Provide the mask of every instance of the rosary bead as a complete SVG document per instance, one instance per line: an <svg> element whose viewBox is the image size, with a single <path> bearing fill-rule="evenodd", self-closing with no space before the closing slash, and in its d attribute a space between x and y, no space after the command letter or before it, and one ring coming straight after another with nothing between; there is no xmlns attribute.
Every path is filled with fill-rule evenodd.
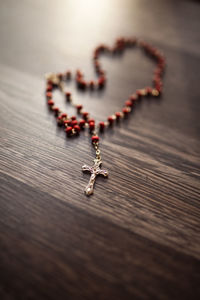
<svg viewBox="0 0 200 300"><path fill-rule="evenodd" d="M98 70L100 67L100 63L96 60L94 64L95 64L95 68Z"/></svg>
<svg viewBox="0 0 200 300"><path fill-rule="evenodd" d="M46 88L47 93L48 92L50 92L54 89L53 88L52 84L48 84Z"/></svg>
<svg viewBox="0 0 200 300"><path fill-rule="evenodd" d="M90 89L93 89L94 87L94 81L90 81L89 84Z"/></svg>
<svg viewBox="0 0 200 300"><path fill-rule="evenodd" d="M99 55L99 51L97 47L94 51L94 55L95 59L97 59Z"/></svg>
<svg viewBox="0 0 200 300"><path fill-rule="evenodd" d="M108 119L107 119L110 126L112 125L114 120L112 116L109 116Z"/></svg>
<svg viewBox="0 0 200 300"><path fill-rule="evenodd" d="M155 89L156 87L156 89L160 94L162 91L162 84L156 84Z"/></svg>
<svg viewBox="0 0 200 300"><path fill-rule="evenodd" d="M62 119L67 117L67 114L66 113L62 113L61 116Z"/></svg>
<svg viewBox="0 0 200 300"><path fill-rule="evenodd" d="M89 125L91 123L95 123L95 120L93 119L89 119L88 121Z"/></svg>
<svg viewBox="0 0 200 300"><path fill-rule="evenodd" d="M79 125L75 125L73 128L77 134L78 133L80 132L80 126Z"/></svg>
<svg viewBox="0 0 200 300"><path fill-rule="evenodd" d="M101 76L98 80L98 84L100 88L104 86L105 82L105 77Z"/></svg>
<svg viewBox="0 0 200 300"><path fill-rule="evenodd" d="M71 93L69 92L67 92L65 93L67 101L70 101L71 99Z"/></svg>
<svg viewBox="0 0 200 300"><path fill-rule="evenodd" d="M124 114L124 116L127 116L130 111L126 106L125 108L122 109L124 110L122 110Z"/></svg>
<svg viewBox="0 0 200 300"><path fill-rule="evenodd" d="M153 79L153 81L155 84L159 82L160 81L160 77L158 76L154 76Z"/></svg>
<svg viewBox="0 0 200 300"><path fill-rule="evenodd" d="M79 125L82 129L85 125L85 120L80 120L79 123Z"/></svg>
<svg viewBox="0 0 200 300"><path fill-rule="evenodd" d="M87 87L87 84L85 80L82 80L81 83L81 88L84 89Z"/></svg>
<svg viewBox="0 0 200 300"><path fill-rule="evenodd" d="M91 141L93 142L91 143L95 143L99 142L99 137L97 136L92 136Z"/></svg>
<svg viewBox="0 0 200 300"><path fill-rule="evenodd" d="M89 125L89 127L90 131L94 130L95 126L95 123L94 122L90 122Z"/></svg>
<svg viewBox="0 0 200 300"><path fill-rule="evenodd" d="M100 122L99 125L99 127L100 131L104 131L105 125L105 123L104 122Z"/></svg>
<svg viewBox="0 0 200 300"><path fill-rule="evenodd" d="M134 104L135 100L136 102L138 98L137 95L131 95L129 98L129 100L133 102Z"/></svg>
<svg viewBox="0 0 200 300"><path fill-rule="evenodd" d="M59 108L57 107L53 107L53 110L56 116L59 114Z"/></svg>
<svg viewBox="0 0 200 300"><path fill-rule="evenodd" d="M128 99L125 103L126 106L131 107L133 106L133 102L129 100Z"/></svg>
<svg viewBox="0 0 200 300"><path fill-rule="evenodd" d="M87 86L87 85L86 81L81 78L77 78L78 89L79 88L84 90Z"/></svg>
<svg viewBox="0 0 200 300"><path fill-rule="evenodd" d="M72 128L73 127L78 124L78 121L76 120L72 120L71 123Z"/></svg>
<svg viewBox="0 0 200 300"><path fill-rule="evenodd" d="M64 122L63 122L65 126L70 126L71 124L71 120L67 119L69 120L64 120Z"/></svg>
<svg viewBox="0 0 200 300"><path fill-rule="evenodd" d="M47 101L49 102L47 102L50 107L54 105L54 101L51 99L49 100Z"/></svg>
<svg viewBox="0 0 200 300"><path fill-rule="evenodd" d="M82 115L85 120L88 118L89 114L88 112L83 112Z"/></svg>
<svg viewBox="0 0 200 300"><path fill-rule="evenodd" d="M76 76L79 77L79 78L83 76L82 72L78 69L76 72Z"/></svg>
<svg viewBox="0 0 200 300"><path fill-rule="evenodd" d="M97 46L97 50L100 52L104 52L107 48L105 45L101 44L101 46L100 44L98 48Z"/></svg>
<svg viewBox="0 0 200 300"><path fill-rule="evenodd" d="M152 89L152 96L156 96L155 97L159 96L159 91L156 89Z"/></svg>
<svg viewBox="0 0 200 300"><path fill-rule="evenodd" d="M115 114L117 122L121 117L121 112L117 112Z"/></svg>
<svg viewBox="0 0 200 300"><path fill-rule="evenodd" d="M151 87L147 87L145 89L147 97L148 96L152 94L152 88Z"/></svg>
<svg viewBox="0 0 200 300"><path fill-rule="evenodd" d="M98 75L100 75L104 77L105 77L105 73L101 68L98 73L100 74Z"/></svg>
<svg viewBox="0 0 200 300"><path fill-rule="evenodd" d="M52 97L52 92L46 92L46 95L47 99L51 99Z"/></svg>
<svg viewBox="0 0 200 300"><path fill-rule="evenodd" d="M60 116L57 117L57 122L60 127L63 123L63 118Z"/></svg>
<svg viewBox="0 0 200 300"><path fill-rule="evenodd" d="M122 38L118 38L116 41L116 46L117 50L122 51L124 49L125 45L125 40Z"/></svg>
<svg viewBox="0 0 200 300"><path fill-rule="evenodd" d="M158 66L159 69L160 67L161 73L164 71L165 65L166 64L160 63L156 66Z"/></svg>
<svg viewBox="0 0 200 300"><path fill-rule="evenodd" d="M70 136L72 133L72 129L74 129L70 126L66 128L65 131L68 136Z"/></svg>
<svg viewBox="0 0 200 300"><path fill-rule="evenodd" d="M154 72L154 74L156 77L160 77L162 73L162 69L158 68L156 68Z"/></svg>
<svg viewBox="0 0 200 300"><path fill-rule="evenodd" d="M140 98L144 95L142 91L143 90L137 90L136 93L136 95Z"/></svg>
<svg viewBox="0 0 200 300"><path fill-rule="evenodd" d="M77 112L81 112L79 111L84 107L80 104L78 105L76 105Z"/></svg>

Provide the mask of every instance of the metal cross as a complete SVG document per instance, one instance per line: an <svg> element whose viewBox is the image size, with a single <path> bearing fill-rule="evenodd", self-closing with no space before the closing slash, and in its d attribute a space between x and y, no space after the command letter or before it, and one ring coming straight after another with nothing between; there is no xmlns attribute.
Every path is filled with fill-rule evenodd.
<svg viewBox="0 0 200 300"><path fill-rule="evenodd" d="M94 159L94 165L92 167L86 166L88 165L83 165L82 167L82 171L86 171L91 173L91 176L88 184L85 189L85 192L88 196L92 194L93 193L95 180L97 175L104 175L102 176L107 177L108 175L108 171L106 170L101 169L100 166L102 163L102 161L97 159Z"/></svg>

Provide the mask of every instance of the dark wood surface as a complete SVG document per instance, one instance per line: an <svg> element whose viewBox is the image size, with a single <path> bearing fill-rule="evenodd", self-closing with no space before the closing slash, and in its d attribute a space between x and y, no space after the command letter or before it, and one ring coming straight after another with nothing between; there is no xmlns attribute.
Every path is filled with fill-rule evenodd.
<svg viewBox="0 0 200 300"><path fill-rule="evenodd" d="M199 136L199 98L200 94L199 81L200 53L199 33L200 7L197 1L75 1L15 1L7 0L0 3L0 38L1 42L0 57L0 97L1 101L0 118L1 131L0 170L0 299L38 299L78 300L87 299L114 300L137 299L198 299L200 295L200 231ZM54 118L47 109L44 96L44 74L49 71L62 72L69 68L74 72L78 68L82 69L88 79L95 77L91 59L93 49L100 43L112 44L117 36L140 36L159 48L167 57L167 69L164 81L164 93L161 99L148 99L139 104L130 118L101 137L101 147L104 167L110 171L109 179L97 178L94 196L87 198L83 192L90 176L81 172L81 167L84 163L91 164L94 155L87 133L83 134L78 138L66 139L65 134L57 126ZM102 57L101 61L107 73L108 84L101 93L78 92L72 82L69 87L77 101L83 104L95 119L101 120L121 108L123 101L136 89L150 84L154 65L143 53L136 49L127 51L123 56L115 58ZM57 91L55 100L63 109L73 113Z"/></svg>

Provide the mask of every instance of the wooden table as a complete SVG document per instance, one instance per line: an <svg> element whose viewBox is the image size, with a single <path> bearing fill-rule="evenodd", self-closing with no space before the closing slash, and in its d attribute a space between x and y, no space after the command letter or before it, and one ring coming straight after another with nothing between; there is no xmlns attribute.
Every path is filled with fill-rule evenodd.
<svg viewBox="0 0 200 300"><path fill-rule="evenodd" d="M198 299L200 295L200 248L199 223L200 213L199 154L200 110L199 99L200 94L199 79L200 56L199 31L200 8L198 1L134 1L128 0L72 1L19 1L7 0L0 3L0 65L1 133L0 168L1 172L0 197L0 299L43 299L69 300L100 299L110 300L143 299ZM109 179L98 178L94 195L88 199L83 192L90 177L86 174L82 174L81 167L84 163L91 164L94 154L86 131L79 138L67 139L62 129L57 127L55 119L47 108L44 92L45 85L44 74L49 71L60 72L82 68L87 79L95 78L91 57L93 49L100 43L112 45L117 36L135 36L143 38L163 51L167 59L167 69L164 81L164 93L161 99L148 99L138 104L130 118L100 137L104 168L110 171ZM67 86L76 101L82 103L96 120L104 120L110 114L120 109L125 99L138 88L151 84L154 64L139 49L127 50L124 55L112 58L103 55L100 61L107 72L108 84L103 91L94 93L77 91L73 82ZM57 91L54 96L58 104L71 114L73 110Z"/></svg>

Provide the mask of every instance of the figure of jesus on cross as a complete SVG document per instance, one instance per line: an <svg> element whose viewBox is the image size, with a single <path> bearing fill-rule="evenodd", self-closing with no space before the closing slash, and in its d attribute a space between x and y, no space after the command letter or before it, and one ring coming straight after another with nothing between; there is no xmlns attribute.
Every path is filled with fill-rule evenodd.
<svg viewBox="0 0 200 300"><path fill-rule="evenodd" d="M108 171L106 170L101 169L100 166L102 163L102 161L98 159L94 159L94 165L92 167L86 166L88 165L83 165L82 167L82 171L86 171L91 173L90 179L88 184L85 189L85 192L88 196L92 194L94 189L95 180L97 175L104 175L102 176L107 177L108 175Z"/></svg>

